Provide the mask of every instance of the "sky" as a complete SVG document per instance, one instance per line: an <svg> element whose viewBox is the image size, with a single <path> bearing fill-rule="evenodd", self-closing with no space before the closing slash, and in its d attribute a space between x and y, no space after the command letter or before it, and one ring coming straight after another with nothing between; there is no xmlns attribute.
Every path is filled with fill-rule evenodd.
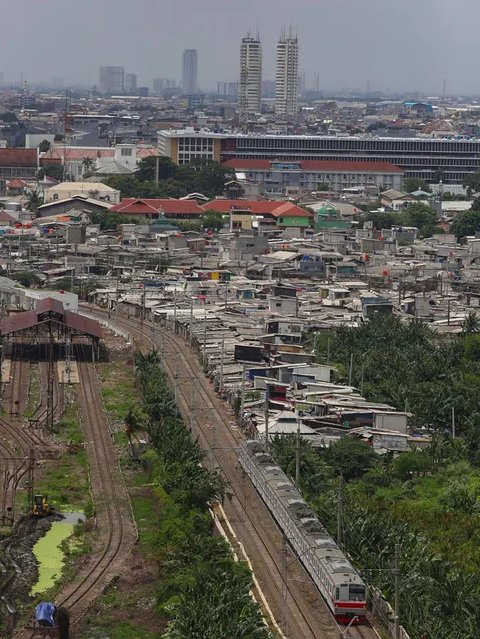
<svg viewBox="0 0 480 639"><path fill-rule="evenodd" d="M441 95L444 79L447 94L480 94L480 75L478 68L480 41L478 34L480 7L478 0L365 0L44 0L1 0L2 16L0 23L0 71L8 82L19 81L22 76L33 83L61 77L67 85L82 84L92 86L97 83L99 65L118 65L138 75L138 85L150 86L154 77L167 77L180 81L182 51L186 48L198 48L200 87L204 90L215 88L217 80L230 81L238 78L240 40L250 30L255 32L258 27L263 45L264 79L274 79L275 45L283 27L293 24L298 34L300 53L300 70L305 72L307 88L313 86L314 73L319 72L321 90L365 90L368 82L370 90L393 92L423 91L431 95Z"/></svg>

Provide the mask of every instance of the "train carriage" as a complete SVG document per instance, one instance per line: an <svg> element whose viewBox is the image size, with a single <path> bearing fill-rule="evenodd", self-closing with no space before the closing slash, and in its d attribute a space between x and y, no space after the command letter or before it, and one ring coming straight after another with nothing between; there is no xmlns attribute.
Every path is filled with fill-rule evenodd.
<svg viewBox="0 0 480 639"><path fill-rule="evenodd" d="M344 554L303 499L296 488L265 450L263 444L256 440L250 440L240 445L239 456L240 463L277 522L279 526L305 568L318 588L337 621L347 623L351 622L353 618L363 622L366 614L366 588L362 580Z"/></svg>

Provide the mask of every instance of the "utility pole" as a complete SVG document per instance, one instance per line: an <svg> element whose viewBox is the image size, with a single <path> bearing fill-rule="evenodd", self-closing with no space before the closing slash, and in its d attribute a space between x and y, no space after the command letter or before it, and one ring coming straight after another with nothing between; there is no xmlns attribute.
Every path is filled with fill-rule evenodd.
<svg viewBox="0 0 480 639"><path fill-rule="evenodd" d="M203 362L204 368L206 365L206 353L207 333L207 315L206 308L204 308L204 326L203 347Z"/></svg>
<svg viewBox="0 0 480 639"><path fill-rule="evenodd" d="M192 345L193 341L193 296L191 297L190 316L190 324L189 328L190 336L190 342Z"/></svg>
<svg viewBox="0 0 480 639"><path fill-rule="evenodd" d="M300 492L300 469L301 453L301 449L300 442L301 444L300 424L300 420L297 416L297 427L296 446L295 453L296 451L295 460L295 483L296 487Z"/></svg>
<svg viewBox="0 0 480 639"><path fill-rule="evenodd" d="M222 335L221 346L221 359L220 364L219 385L219 390L221 394L223 391L223 377L224 357L225 343L225 339L224 335Z"/></svg>
<svg viewBox="0 0 480 639"><path fill-rule="evenodd" d="M331 363L330 362L330 338L327 338L327 364Z"/></svg>
<svg viewBox="0 0 480 639"><path fill-rule="evenodd" d="M451 411L452 432L452 439L455 439L456 435L456 431L455 414L455 408L456 407L452 406Z"/></svg>
<svg viewBox="0 0 480 639"><path fill-rule="evenodd" d="M242 365L242 371L241 390L241 394L240 415L240 419L242 422L243 418L244 411L245 395L245 382L246 366L244 362Z"/></svg>
<svg viewBox="0 0 480 639"><path fill-rule="evenodd" d="M361 375L360 393L363 397L364 379L364 369L365 367L364 362L362 362Z"/></svg>
<svg viewBox="0 0 480 639"><path fill-rule="evenodd" d="M177 330L177 307L176 288L176 284L175 282L174 297L174 331L176 334Z"/></svg>
<svg viewBox="0 0 480 639"><path fill-rule="evenodd" d="M342 476L339 477L338 491L337 514L337 544L340 549L344 548L343 547L343 528L344 506L344 480Z"/></svg>
<svg viewBox="0 0 480 639"><path fill-rule="evenodd" d="M268 384L266 389L265 406L265 411L264 415L265 421L265 445L267 451L269 447L269 399Z"/></svg>
<svg viewBox="0 0 480 639"><path fill-rule="evenodd" d="M395 630L394 639L400 639L400 544L396 542L395 547L395 608L394 612Z"/></svg>
<svg viewBox="0 0 480 639"><path fill-rule="evenodd" d="M352 353L350 358L349 375L349 386L353 385L352 384L353 365L353 353Z"/></svg>

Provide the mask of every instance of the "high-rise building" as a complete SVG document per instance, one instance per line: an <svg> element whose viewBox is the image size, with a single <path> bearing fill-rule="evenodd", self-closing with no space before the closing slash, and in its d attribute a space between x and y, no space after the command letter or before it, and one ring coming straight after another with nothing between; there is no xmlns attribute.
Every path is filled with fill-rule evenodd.
<svg viewBox="0 0 480 639"><path fill-rule="evenodd" d="M283 32L277 44L276 77L275 108L275 113L280 116L291 117L297 114L298 107L297 103L298 97L298 39L291 28L288 37Z"/></svg>
<svg viewBox="0 0 480 639"><path fill-rule="evenodd" d="M125 76L125 89L126 93L134 95L137 91L137 75L133 73L126 73Z"/></svg>
<svg viewBox="0 0 480 639"><path fill-rule="evenodd" d="M182 91L186 95L190 95L198 93L198 54L196 49L185 49L183 55Z"/></svg>
<svg viewBox="0 0 480 639"><path fill-rule="evenodd" d="M245 118L248 114L261 113L262 61L262 48L259 36L253 37L249 34L242 39L240 51L240 69L239 100L238 104L240 116Z"/></svg>
<svg viewBox="0 0 480 639"><path fill-rule="evenodd" d="M102 66L99 70L99 84L98 89L100 93L107 94L120 94L124 92L125 88L125 72L124 67L112 66Z"/></svg>

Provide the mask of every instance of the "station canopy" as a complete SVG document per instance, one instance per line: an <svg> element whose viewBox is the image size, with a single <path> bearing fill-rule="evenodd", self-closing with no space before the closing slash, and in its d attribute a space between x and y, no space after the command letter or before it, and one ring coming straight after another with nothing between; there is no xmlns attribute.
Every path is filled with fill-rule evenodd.
<svg viewBox="0 0 480 639"><path fill-rule="evenodd" d="M0 334L2 337L16 333L25 330L53 323L78 334L82 334L99 339L101 336L101 325L95 320L65 309L61 301L53 298L46 298L38 302L35 309L25 311L3 317L0 321Z"/></svg>

